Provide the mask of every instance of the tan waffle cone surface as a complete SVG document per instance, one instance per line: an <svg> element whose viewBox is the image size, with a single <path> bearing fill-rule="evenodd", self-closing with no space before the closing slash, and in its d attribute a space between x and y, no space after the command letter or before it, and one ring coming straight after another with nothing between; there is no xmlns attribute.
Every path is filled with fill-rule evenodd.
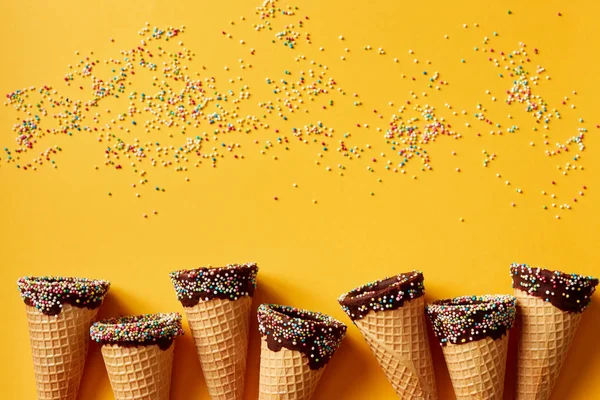
<svg viewBox="0 0 600 400"><path fill-rule="evenodd" d="M360 330L399 397L403 399L416 399L433 400L437 399L434 373L430 349L426 329L424 309L424 296L406 302L399 309L375 312L371 311L363 318L354 322Z"/></svg>
<svg viewBox="0 0 600 400"><path fill-rule="evenodd" d="M307 356L298 351L283 348L277 352L271 351L268 346L264 337L261 341L261 356L259 377L259 400L311 400L325 367L315 370L310 369Z"/></svg>
<svg viewBox="0 0 600 400"><path fill-rule="evenodd" d="M506 361L509 340L508 333L496 341L489 337L479 340L455 345L450 343L442 348L457 399L502 400L503 396Z"/></svg>
<svg viewBox="0 0 600 400"><path fill-rule="evenodd" d="M519 332L517 374L517 399L530 399L545 400L549 398L580 321L582 313L571 313L565 312L538 297L531 296L522 290L515 289L515 295L517 299L517 324Z"/></svg>
<svg viewBox="0 0 600 400"><path fill-rule="evenodd" d="M38 400L72 400L76 399L84 367L89 340L89 329L96 316L98 309L79 308L66 304L57 316L46 316L34 307L26 306L31 348L38 396Z"/></svg>
<svg viewBox="0 0 600 400"><path fill-rule="evenodd" d="M243 398L246 367L249 327L249 316L252 298L247 295L237 300L217 299L206 301L201 301L193 307L184 307L191 328L203 372L210 396L214 400L239 400Z"/></svg>
<svg viewBox="0 0 600 400"><path fill-rule="evenodd" d="M169 400L174 343L166 350L161 350L158 345L127 347L123 347L116 345L102 345L102 354L109 377L115 400Z"/></svg>

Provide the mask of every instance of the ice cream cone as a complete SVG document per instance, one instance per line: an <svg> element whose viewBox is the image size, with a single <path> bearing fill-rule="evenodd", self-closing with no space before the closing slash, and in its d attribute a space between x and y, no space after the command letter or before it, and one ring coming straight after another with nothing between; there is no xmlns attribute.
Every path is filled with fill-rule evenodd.
<svg viewBox="0 0 600 400"><path fill-rule="evenodd" d="M342 295L339 299L340 304L356 325L369 345L379 364L399 397L405 399L436 400L437 396L431 354L425 324L423 275L419 270L369 283Z"/></svg>
<svg viewBox="0 0 600 400"><path fill-rule="evenodd" d="M501 338L494 340L488 337L478 341L469 342L462 344L449 344L443 347L443 352L457 400L458 399L503 399L505 370L509 338L508 333Z"/></svg>
<svg viewBox="0 0 600 400"><path fill-rule="evenodd" d="M427 305L427 312L431 320L436 336L440 342L457 399L502 400L503 396L508 344L508 332L514 322L516 310L515 306L516 300L513 296L503 295L487 295L485 296L469 296L437 301Z"/></svg>
<svg viewBox="0 0 600 400"><path fill-rule="evenodd" d="M58 316L48 316L41 313L34 307L26 306L31 348L32 352L38 399L72 400L76 399L85 363L89 340L88 330L97 315L97 309L77 308L66 304Z"/></svg>
<svg viewBox="0 0 600 400"><path fill-rule="evenodd" d="M179 299L182 303L190 326L206 383L212 400L242 400L244 392L249 329L249 317L258 268L255 264L233 264L226 267L176 271L170 275Z"/></svg>
<svg viewBox="0 0 600 400"><path fill-rule="evenodd" d="M517 379L516 399L526 399L545 400L549 399L584 312L599 281L595 278L530 267L524 264L512 264L511 271L515 295L517 299L517 324L519 337L518 344Z"/></svg>
<svg viewBox="0 0 600 400"><path fill-rule="evenodd" d="M25 302L38 399L43 400L76 400L85 363L89 341L89 329L93 322L104 297L109 287L109 283L105 281L89 280L80 278L44 277L25 277L18 280L18 287Z"/></svg>
<svg viewBox="0 0 600 400"><path fill-rule="evenodd" d="M282 399L293 400L308 400L312 398L318 383L325 368L314 370L309 367L307 356L298 351L290 350L283 348L277 352L269 350L267 340L261 339L261 355L259 379L260 381L260 390L259 399L266 400L278 400Z"/></svg>
<svg viewBox="0 0 600 400"><path fill-rule="evenodd" d="M101 350L113 392L115 400L169 400L173 358L174 340L176 336L183 334L180 315L176 313L168 314L151 314L107 319L96 323L90 328L90 334L93 340L103 345Z"/></svg>
<svg viewBox="0 0 600 400"><path fill-rule="evenodd" d="M262 337L259 392L259 400L311 400L325 367L339 346L345 334L346 328L344 324L324 314L289 307L270 304L263 304L258 309L259 330Z"/></svg>
<svg viewBox="0 0 600 400"><path fill-rule="evenodd" d="M243 399L245 379L249 328L249 318L252 298L247 296L234 301L219 299L201 302L194 306L184 308L191 329L204 376L212 400Z"/></svg>
<svg viewBox="0 0 600 400"><path fill-rule="evenodd" d="M117 345L104 345L101 350L113 392L115 400L169 400L174 344L166 350L161 350L158 345L154 345L135 347L125 347Z"/></svg>

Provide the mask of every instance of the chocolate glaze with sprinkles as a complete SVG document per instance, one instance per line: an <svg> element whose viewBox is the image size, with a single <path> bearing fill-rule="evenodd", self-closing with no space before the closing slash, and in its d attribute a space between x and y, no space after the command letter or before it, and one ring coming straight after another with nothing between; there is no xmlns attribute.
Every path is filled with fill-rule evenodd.
<svg viewBox="0 0 600 400"><path fill-rule="evenodd" d="M132 316L118 317L107 319L94 323L90 329L90 335L93 340L103 345L117 345L123 347L129 347L158 345L161 350L167 350L172 344L176 336L184 334L181 321L183 319L179 313L158 313Z"/></svg>
<svg viewBox="0 0 600 400"><path fill-rule="evenodd" d="M353 321L364 318L370 311L379 312L377 311L393 310L402 307L405 301L409 301L424 295L423 275L421 271L412 271L368 283L340 296L338 300L343 309Z"/></svg>
<svg viewBox="0 0 600 400"><path fill-rule="evenodd" d="M288 306L269 304L261 304L258 309L259 334L265 339L270 350L276 352L280 351L283 347L300 352L307 356L310 369L317 370L325 366L329 361L341 343L346 331L346 325L325 314L295 308Z"/></svg>
<svg viewBox="0 0 600 400"><path fill-rule="evenodd" d="M508 295L486 295L482 296L467 296L441 300L430 303L426 309L428 315L432 323L434 333L443 347L449 344L462 344L468 342L477 341L489 337L495 340L501 338L513 325L516 313L516 297Z"/></svg>
<svg viewBox="0 0 600 400"><path fill-rule="evenodd" d="M540 268L533 268L525 264L513 263L510 268L513 282L513 288L523 291L532 296L538 297L550 303L561 310L566 312L579 313L584 311L588 306L599 281L596 277L572 274Z"/></svg>
<svg viewBox="0 0 600 400"><path fill-rule="evenodd" d="M69 304L75 307L93 309L99 308L110 286L109 281L72 277L44 276L40 277L26 276L18 279L17 284L23 301L29 306L36 308L45 315L59 315L64 304Z"/></svg>
<svg viewBox="0 0 600 400"><path fill-rule="evenodd" d="M218 298L223 299L236 300L244 296L253 296L256 285L256 277L258 270L258 266L254 263L248 263L244 264L232 264L222 267L206 267L195 269L174 271L170 274L171 280L177 293L178 298L184 307L193 307L201 301L207 301Z"/></svg>

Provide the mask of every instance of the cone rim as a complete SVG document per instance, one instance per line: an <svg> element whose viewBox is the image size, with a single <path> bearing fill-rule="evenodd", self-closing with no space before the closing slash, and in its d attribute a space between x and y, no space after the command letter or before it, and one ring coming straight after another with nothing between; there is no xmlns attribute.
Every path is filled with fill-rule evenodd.
<svg viewBox="0 0 600 400"><path fill-rule="evenodd" d="M512 280L512 287L517 290L521 290L530 296L541 298L564 312L581 313L588 307L599 280L591 275L586 276L574 273L567 273L557 270L552 270L539 267L531 267L526 264L512 263L510 267L510 273Z"/></svg>
<svg viewBox="0 0 600 400"><path fill-rule="evenodd" d="M69 304L75 307L80 308L96 309L99 308L110 287L110 282L105 280L80 277L56 276L22 276L17 281L17 286L21 297L25 304L36 308L37 310L46 315L59 315L64 305Z"/></svg>
<svg viewBox="0 0 600 400"><path fill-rule="evenodd" d="M386 295L393 295L399 292L404 292L414 288L414 285L423 282L423 272L418 270L414 270L407 272L402 272L393 276L389 276L366 283L340 295L338 301L342 307L357 305L367 297L380 297ZM412 298L420 297L426 293L421 289L417 295Z"/></svg>
<svg viewBox="0 0 600 400"><path fill-rule="evenodd" d="M304 322L308 322L316 326L327 327L333 327L345 330L345 324L338 320L326 314L316 311L312 311L289 306L270 303L260 304L258 309L258 313L267 315L269 314L286 317L292 320L298 320ZM266 329L270 327L262 327Z"/></svg>
<svg viewBox="0 0 600 400"><path fill-rule="evenodd" d="M171 313L142 314L107 318L94 323L90 328L90 335L93 340L102 344L143 345L149 345L156 341L172 341L176 336L183 335L182 320L181 314L175 312Z"/></svg>
<svg viewBox="0 0 600 400"><path fill-rule="evenodd" d="M515 300L515 296L507 294L490 294L486 295L471 295L440 299L430 302L426 307L434 309L443 308L461 308L475 306L483 310L488 311L494 309L497 304L501 303L507 306L514 306Z"/></svg>
<svg viewBox="0 0 600 400"><path fill-rule="evenodd" d="M559 270L555 270L539 267L532 267L527 264L515 263L510 264L510 269L513 274L518 274L518 269L522 267L529 269L533 273L539 278L543 277L548 278L557 275L569 280L586 282L594 286L598 285L599 279L593 276L589 275L585 275L574 273L569 273Z"/></svg>
<svg viewBox="0 0 600 400"><path fill-rule="evenodd" d="M179 280L179 276L194 274L199 275L200 272L220 272L230 270L242 270L249 269L255 276L258 271L258 267L257 263L253 262L248 262L246 263L234 263L228 264L221 266L212 266L210 265L196 268L175 270L169 273L169 276L173 279Z"/></svg>
<svg viewBox="0 0 600 400"><path fill-rule="evenodd" d="M442 346L449 344L462 344L482 340L489 337L495 340L500 338L513 326L516 315L516 306L517 300L515 296L506 294L494 294L496 295L462 296L437 300L430 303L426 306L426 313L430 320L436 337Z"/></svg>

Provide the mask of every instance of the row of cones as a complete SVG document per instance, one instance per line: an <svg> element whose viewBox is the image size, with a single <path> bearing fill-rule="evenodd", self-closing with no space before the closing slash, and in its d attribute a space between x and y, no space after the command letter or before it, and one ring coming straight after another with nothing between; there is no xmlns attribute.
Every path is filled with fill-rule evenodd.
<svg viewBox="0 0 600 400"><path fill-rule="evenodd" d="M73 294L73 285L79 288L86 278L38 277L24 277L18 282L26 307L38 396L40 400L76 400L87 353L91 329L92 335L115 328L115 318L94 323L102 298L91 307L72 301L74 297L82 298L86 293ZM178 284L175 284L190 326L210 396L214 400L238 400L243 398L244 392L250 316L253 290L234 298L206 298L193 304L180 296ZM156 344L121 341L111 342L98 339L115 400L169 400L174 341L164 348ZM260 399L287 399L307 400L311 398L323 372L324 365L319 368L311 367L307 354L302 351L283 348L273 351L267 345L270 329L266 329L262 342L260 373ZM249 269L253 270L247 278L250 285L255 286L256 265L252 264L236 264L221 268L210 268L212 288L215 275L231 276ZM312 324L314 318L321 316L328 322L320 324L326 329L333 326L342 327L339 334L340 343L345 331L345 325L321 314L295 309L297 313L311 314L304 320ZM62 291L66 293L56 299L54 312L48 312L44 299ZM160 318L162 314L121 318L137 321L147 318ZM136 323L118 325L121 330L136 329ZM284 310L271 311L289 320ZM104 297L110 284L104 281L92 281L105 283ZM333 346L332 353L337 349L339 342ZM291 318L302 322L304 318Z"/></svg>
<svg viewBox="0 0 600 400"><path fill-rule="evenodd" d="M435 380L426 329L424 296L415 287L407 288L405 284L422 286L422 273L416 272L365 285L340 297L340 303L363 335L398 396L403 399L437 399ZM243 398L251 305L251 294L227 298L205 298L190 306L179 294L189 323L210 395L213 400L235 400ZM95 319L98 309L63 303L58 314L49 315L29 297L24 296L39 400L76 400L89 340L89 329ZM517 399L548 399L583 313L563 311L550 302L515 287L515 295L518 309L519 345ZM169 399L173 345L164 350L157 345L143 346L122 346L118 344L103 344L102 353L116 399ZM486 336L478 340L443 345L443 350L457 398L502 399L508 340L508 332L497 338ZM268 336L262 334L259 399L311 399L324 368L312 368L306 352L283 347L274 351L268 343ZM399 306L392 308L385 298L394 282L400 282L403 289ZM345 298L368 300L359 308L348 307ZM240 265L224 267L229 273Z"/></svg>
<svg viewBox="0 0 600 400"><path fill-rule="evenodd" d="M425 313L432 319L435 334L441 342L444 356L457 399L474 399L499 400L503 397L509 333L515 315L509 316L510 297L515 304L518 330L518 352L516 398L542 400L549 399L584 311L599 280L595 278L530 267L523 264L512 264L511 271L513 278L514 296L491 296L458 298L438 301L425 307L422 272L416 271L369 283L342 295L339 302L361 332L400 399L437 400L435 380L426 330ZM464 310L470 311L483 302L492 302L486 307L486 317L492 315L497 328L503 318L504 327L496 332L483 329L482 324L469 331L461 330L461 319L456 317ZM451 343L442 338L443 334L453 330L460 338L475 333L477 337ZM440 322L432 307L443 310L449 318ZM556 282L562 282L566 293L559 293ZM435 330L436 322L447 332L439 332ZM503 302L509 305L500 310L496 305ZM464 321L463 327L474 321ZM555 290L545 291L547 285Z"/></svg>
<svg viewBox="0 0 600 400"><path fill-rule="evenodd" d="M186 310L193 333L204 376L212 399L243 399L251 299L247 297L238 301L214 300ZM30 335L37 386L38 400L75 400L83 372L89 339L89 331L97 311L65 305L59 316L45 316L33 307L27 306ZM127 346L116 344L103 344L101 350L115 399L120 400L144 399L149 400L169 400L174 345L163 351L156 345ZM309 367L306 355L298 351L283 349L276 352L268 349L267 341L263 338L261 348L260 381L260 399L288 399L309 400L312 396L325 368L314 370Z"/></svg>

